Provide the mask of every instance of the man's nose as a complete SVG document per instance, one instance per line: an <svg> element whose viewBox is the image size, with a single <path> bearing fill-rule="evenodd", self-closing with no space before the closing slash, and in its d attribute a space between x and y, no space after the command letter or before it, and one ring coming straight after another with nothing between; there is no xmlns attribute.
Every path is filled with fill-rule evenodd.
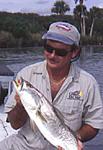
<svg viewBox="0 0 103 150"><path fill-rule="evenodd" d="M52 57L56 56L55 55L55 50L53 50L53 52L51 54Z"/></svg>

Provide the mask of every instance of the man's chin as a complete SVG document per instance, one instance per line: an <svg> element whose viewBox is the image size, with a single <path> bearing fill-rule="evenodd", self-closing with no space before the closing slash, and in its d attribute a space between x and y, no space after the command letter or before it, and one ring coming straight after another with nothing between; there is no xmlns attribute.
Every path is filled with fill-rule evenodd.
<svg viewBox="0 0 103 150"><path fill-rule="evenodd" d="M58 64L54 62L48 62L48 66L52 68L57 68L58 66Z"/></svg>

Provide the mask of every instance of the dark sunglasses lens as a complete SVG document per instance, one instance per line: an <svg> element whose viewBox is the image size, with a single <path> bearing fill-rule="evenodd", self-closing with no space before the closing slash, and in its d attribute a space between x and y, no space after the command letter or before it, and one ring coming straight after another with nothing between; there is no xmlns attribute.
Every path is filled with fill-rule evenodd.
<svg viewBox="0 0 103 150"><path fill-rule="evenodd" d="M61 56L63 57L67 55L69 53L65 50L58 50L60 51L55 51L56 55Z"/></svg>
<svg viewBox="0 0 103 150"><path fill-rule="evenodd" d="M53 48L48 45L44 45L45 50L50 53L52 53L54 49L55 48Z"/></svg>
<svg viewBox="0 0 103 150"><path fill-rule="evenodd" d="M44 45L45 50L50 53L53 53L51 52L55 51L55 54L58 56L64 57L65 56L68 54L68 51L61 49L57 49L52 47L48 45Z"/></svg>

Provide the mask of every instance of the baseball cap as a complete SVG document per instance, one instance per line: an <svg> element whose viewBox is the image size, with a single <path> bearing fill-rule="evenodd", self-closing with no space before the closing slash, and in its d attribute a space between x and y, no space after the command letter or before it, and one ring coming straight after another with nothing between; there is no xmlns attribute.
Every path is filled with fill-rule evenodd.
<svg viewBox="0 0 103 150"><path fill-rule="evenodd" d="M46 39L53 40L65 43L66 44L73 45L71 44L79 45L80 38L80 34L75 26L69 23L65 22L54 22L56 23L52 23L49 28L49 29L42 37L42 39Z"/></svg>

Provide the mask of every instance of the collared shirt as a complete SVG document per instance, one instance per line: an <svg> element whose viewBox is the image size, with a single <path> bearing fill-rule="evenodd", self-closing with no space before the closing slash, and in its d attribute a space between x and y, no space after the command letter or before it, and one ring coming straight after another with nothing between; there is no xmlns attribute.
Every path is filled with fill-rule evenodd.
<svg viewBox="0 0 103 150"><path fill-rule="evenodd" d="M62 113L65 124L69 126L72 130L76 131L81 127L83 123L88 124L95 128L99 129L103 128L103 106L102 101L100 95L99 88L97 83L93 76L73 64L71 64L70 70L67 78L58 92L56 96L52 102L51 90L48 73L46 69L46 61L44 61L39 63L28 66L23 69L18 73L17 78L23 77L24 79L28 81L34 86L39 89L52 104L55 108L56 108ZM26 149L32 148L36 150L38 148L42 150L45 149L51 149L50 146L51 146L44 138L41 134L36 127L31 126L31 124L29 120L28 120L26 124L21 128L17 136L22 139L22 143ZM15 95L15 91L14 89L8 100L5 106L5 112L9 112L16 104L14 97Z"/></svg>

